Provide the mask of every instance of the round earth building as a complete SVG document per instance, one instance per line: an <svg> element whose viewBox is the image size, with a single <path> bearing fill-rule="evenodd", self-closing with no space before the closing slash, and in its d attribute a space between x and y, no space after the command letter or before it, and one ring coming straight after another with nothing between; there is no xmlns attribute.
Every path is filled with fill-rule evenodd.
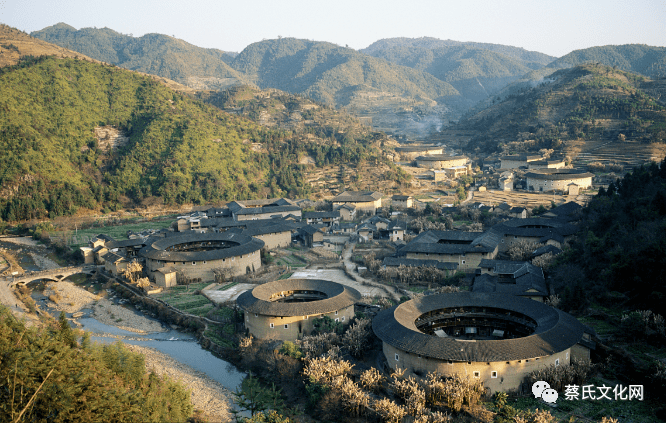
<svg viewBox="0 0 666 423"><path fill-rule="evenodd" d="M569 365L572 358L589 359L589 345L586 341L585 327L570 315L539 302L523 298L470 292L426 296L380 312L373 320L373 330L383 343L383 351L390 367L406 369L408 373L425 376L429 371L452 376L456 374L480 380L489 392L519 390L526 376L533 371L551 366Z"/></svg>
<svg viewBox="0 0 666 423"><path fill-rule="evenodd" d="M267 283L258 286L241 294L237 300L237 305L245 312L245 326L252 335L260 339L291 340L299 339L313 332L315 319L326 315L337 322L347 325L354 316L354 304L361 299L361 294L356 290L350 287L330 281L314 279L287 279Z"/></svg>
<svg viewBox="0 0 666 423"><path fill-rule="evenodd" d="M261 266L260 250L264 247L264 242L253 237L236 233L222 232L224 233L189 233L162 238L158 238L140 250L139 255L146 259L146 270L151 279L155 278L155 273L160 269L173 269L180 272L189 279L200 279L204 281L213 281L215 277L214 272L219 269L230 269L230 273L235 276L245 274L250 271L258 270Z"/></svg>

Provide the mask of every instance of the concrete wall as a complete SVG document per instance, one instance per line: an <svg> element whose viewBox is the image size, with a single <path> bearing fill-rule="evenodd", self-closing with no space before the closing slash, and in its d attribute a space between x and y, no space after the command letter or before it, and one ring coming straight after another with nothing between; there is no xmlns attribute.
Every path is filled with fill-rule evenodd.
<svg viewBox="0 0 666 423"><path fill-rule="evenodd" d="M245 255L216 260L179 262L169 262L158 260L146 259L146 271L151 279L156 279L155 273L157 269L167 266L182 271L185 276L189 278L200 278L204 281L215 281L213 270L219 268L233 268L233 276L246 274L247 266L251 269L258 270L261 266L260 251L256 251Z"/></svg>
<svg viewBox="0 0 666 423"><path fill-rule="evenodd" d="M345 308L338 310L337 313L333 312L318 315L302 316L287 316L283 317L269 316L245 312L245 326L252 335L259 339L288 340L292 341L301 338L310 334L314 327L314 320L324 315L329 317L334 320L338 319L342 324L347 325L354 316L354 306L353 304Z"/></svg>
<svg viewBox="0 0 666 423"><path fill-rule="evenodd" d="M383 343L383 351L389 365L393 368L397 367L407 369L406 374L417 372L423 377L429 372L439 372L440 374L452 376L456 374L468 377L473 380L477 379L483 382L484 387L489 390L491 394L500 391L518 390L526 375L536 370L545 368L556 364L556 360L560 360L558 365L569 365L572 355L570 349L548 356L536 358L532 357L521 360L504 362L449 362L425 357L400 350L386 343ZM478 371L478 377L473 373ZM497 372L494 376L492 372Z"/></svg>
<svg viewBox="0 0 666 423"><path fill-rule="evenodd" d="M166 288L178 285L177 284L177 280L176 273L169 273L155 272L155 282L158 286Z"/></svg>
<svg viewBox="0 0 666 423"><path fill-rule="evenodd" d="M266 213L256 214L240 214L234 215L235 221L252 220L258 220L269 219L273 216L278 215L285 217L291 214L300 217L301 215L301 210L285 211L281 212L269 211L264 212ZM267 210L271 208L268 206Z"/></svg>

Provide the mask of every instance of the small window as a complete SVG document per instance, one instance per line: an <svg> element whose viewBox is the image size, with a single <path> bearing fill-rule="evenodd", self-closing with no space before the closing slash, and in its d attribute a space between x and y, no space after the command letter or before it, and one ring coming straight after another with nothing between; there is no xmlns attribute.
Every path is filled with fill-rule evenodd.
<svg viewBox="0 0 666 423"><path fill-rule="evenodd" d="M274 328L274 323L271 323L269 324L270 328Z"/></svg>
<svg viewBox="0 0 666 423"><path fill-rule="evenodd" d="M339 318L337 318L336 317L335 322L339 322Z"/></svg>
<svg viewBox="0 0 666 423"><path fill-rule="evenodd" d="M497 378L498 374L497 375L497 371L492 371L491 374L491 378Z"/></svg>
<svg viewBox="0 0 666 423"><path fill-rule="evenodd" d="M462 264L465 264L465 260L462 260Z"/></svg>
<svg viewBox="0 0 666 423"><path fill-rule="evenodd" d="M566 355L566 359L569 359L569 352L567 352Z"/></svg>
<svg viewBox="0 0 666 423"><path fill-rule="evenodd" d="M196 265L196 261L194 261L193 260L192 265Z"/></svg>
<svg viewBox="0 0 666 423"><path fill-rule="evenodd" d="M288 324L284 324L284 328L287 329L289 328L289 325Z"/></svg>
<svg viewBox="0 0 666 423"><path fill-rule="evenodd" d="M341 319L342 323L343 322L345 321L345 317L344 315Z"/></svg>
<svg viewBox="0 0 666 423"><path fill-rule="evenodd" d="M480 372L478 371L474 371L473 373L473 377L476 378L480 378Z"/></svg>
<svg viewBox="0 0 666 423"><path fill-rule="evenodd" d="M203 264L206 264L206 261L204 259Z"/></svg>
<svg viewBox="0 0 666 423"><path fill-rule="evenodd" d="M257 317L259 316L255 313L254 316Z"/></svg>
<svg viewBox="0 0 666 423"><path fill-rule="evenodd" d="M335 311L335 315L338 315L338 311Z"/></svg>
<svg viewBox="0 0 666 423"><path fill-rule="evenodd" d="M559 366L560 362L559 363L559 359L556 359L555 361L555 365L556 367Z"/></svg>
<svg viewBox="0 0 666 423"><path fill-rule="evenodd" d="M399 354L397 353L395 353L395 360L398 361L399 361Z"/></svg>

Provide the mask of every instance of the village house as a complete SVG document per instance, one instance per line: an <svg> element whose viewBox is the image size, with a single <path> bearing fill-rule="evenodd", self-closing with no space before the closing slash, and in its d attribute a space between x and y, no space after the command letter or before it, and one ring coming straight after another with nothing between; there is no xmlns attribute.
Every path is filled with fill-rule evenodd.
<svg viewBox="0 0 666 423"><path fill-rule="evenodd" d="M577 229L575 226L561 220L544 218L536 218L514 219L494 225L489 232L494 232L500 238L499 249L500 252L505 252L515 243L523 242L546 243L549 239L554 245L559 241L563 242L571 240Z"/></svg>
<svg viewBox="0 0 666 423"><path fill-rule="evenodd" d="M528 162L528 169L532 170L535 169L557 169L564 168L566 164L564 159L546 159L544 160L540 160Z"/></svg>
<svg viewBox="0 0 666 423"><path fill-rule="evenodd" d="M410 259L433 260L452 263L457 263L459 270L470 272L477 268L482 259L494 259L498 252L500 237L491 231L484 233L479 232L445 231L431 230L422 233L396 252L396 256Z"/></svg>
<svg viewBox="0 0 666 423"><path fill-rule="evenodd" d="M440 155L444 153L444 148L440 146L430 145L420 145L418 146L404 146L396 147L395 150L399 157L403 161L409 161L413 160L417 157L423 155Z"/></svg>
<svg viewBox="0 0 666 423"><path fill-rule="evenodd" d="M486 260L481 261L477 275L475 277L472 288L472 292L498 293L498 294L519 296L542 302L549 294L542 269L527 262L500 260Z"/></svg>
<svg viewBox="0 0 666 423"><path fill-rule="evenodd" d="M528 167L530 162L542 160L542 156L538 155L511 155L501 157L501 169L515 169L524 167Z"/></svg>
<svg viewBox="0 0 666 423"><path fill-rule="evenodd" d="M391 206L395 209L408 209L413 207L414 197L407 195L393 195L391 198Z"/></svg>
<svg viewBox="0 0 666 423"><path fill-rule="evenodd" d="M306 222L308 224L324 224L327 226L332 226L332 224L340 222L341 217L341 213L337 210L333 211L321 211L303 212L302 217Z"/></svg>
<svg viewBox="0 0 666 423"><path fill-rule="evenodd" d="M300 238L305 246L311 248L317 246L322 246L324 235L322 231L314 226L310 225L307 225L301 228L300 228L297 234Z"/></svg>
<svg viewBox="0 0 666 423"><path fill-rule="evenodd" d="M340 213L341 220L348 221L355 220L357 212L356 207L351 204L344 204L342 205L334 206L334 210Z"/></svg>
<svg viewBox="0 0 666 423"><path fill-rule="evenodd" d="M377 209L382 206L382 194L378 192L368 191L362 191L358 192L352 191L345 191L338 195L331 200L334 206L353 205L358 210L375 214Z"/></svg>

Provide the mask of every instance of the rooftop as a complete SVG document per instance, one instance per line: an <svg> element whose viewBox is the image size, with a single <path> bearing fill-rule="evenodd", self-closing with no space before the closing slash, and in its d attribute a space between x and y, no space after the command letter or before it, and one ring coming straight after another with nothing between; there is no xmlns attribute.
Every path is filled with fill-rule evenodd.
<svg viewBox="0 0 666 423"><path fill-rule="evenodd" d="M287 279L267 283L258 286L241 294L237 300L237 305L247 312L272 316L306 316L326 313L341 309L352 305L361 299L361 294L356 290L350 287L330 281L317 279ZM311 291L325 295L324 299L314 301L296 302L279 302L274 299L275 294L289 295L295 291Z"/></svg>
<svg viewBox="0 0 666 423"><path fill-rule="evenodd" d="M583 325L570 315L539 302L514 296L471 292L456 293L425 296L417 300L412 300L380 312L373 321L373 331L383 342L407 352L441 360L485 362L512 361L547 356L570 348L581 340L585 329ZM492 308L522 314L537 323L532 334L524 337L509 339L465 341L450 337L440 337L428 335L418 330L416 326L416 320L426 313L444 309L461 308L463 307Z"/></svg>

